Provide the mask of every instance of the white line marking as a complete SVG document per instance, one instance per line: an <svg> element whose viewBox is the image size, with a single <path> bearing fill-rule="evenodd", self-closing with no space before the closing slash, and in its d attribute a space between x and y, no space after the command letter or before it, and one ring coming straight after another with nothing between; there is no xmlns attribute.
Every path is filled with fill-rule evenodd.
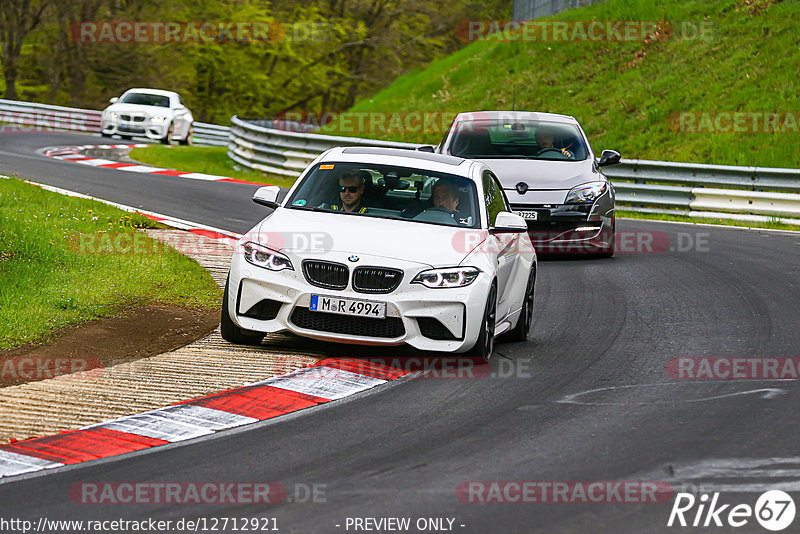
<svg viewBox="0 0 800 534"><path fill-rule="evenodd" d="M131 166L121 167L114 170L118 170L130 172L151 173L168 170L164 168L159 168L143 165L133 165ZM81 161L77 163L82 163Z"/></svg>
<svg viewBox="0 0 800 534"><path fill-rule="evenodd" d="M684 464L677 463L670 465L674 479L667 481L675 488L688 485L701 492L761 493L774 489L786 491L800 491L800 469L787 469L788 466L800 465L800 457L771 457L769 458L712 458ZM659 469L645 473L633 475L632 479L646 480L663 478L665 470ZM792 480L774 480L781 478L795 478ZM726 479L721 483L716 481Z"/></svg>
<svg viewBox="0 0 800 534"><path fill-rule="evenodd" d="M202 173L186 173L179 176L181 178L186 178L199 180L210 181L217 181L223 178L228 178L224 177L215 175L210 175Z"/></svg>
<svg viewBox="0 0 800 534"><path fill-rule="evenodd" d="M162 416L156 411L134 415L99 424L87 428L100 427L163 440L170 442L182 441L205 435L212 434L213 430L185 422L180 422L168 415Z"/></svg>
<svg viewBox="0 0 800 534"><path fill-rule="evenodd" d="M642 405L688 403L695 403L734 397L761 393L761 399L773 399L788 392L779 388L763 388L692 399L680 399L661 401L654 400L639 402L629 402L625 401L615 402L584 401L575 400L580 397L602 392L639 388L651 388L665 386L673 387L686 384L709 383L705 381L690 381L692 382L674 383L663 383L614 386L589 390L573 394L567 395L561 399L556 401L558 403L582 405L610 406L625 405Z"/></svg>
<svg viewBox="0 0 800 534"><path fill-rule="evenodd" d="M158 410L159 415L179 421L207 428L216 431L244 425L260 421L258 419L224 411L205 407L186 404L171 406Z"/></svg>
<svg viewBox="0 0 800 534"><path fill-rule="evenodd" d="M713 468L740 469L744 469L768 466L773 465L795 464L800 465L800 457L770 457L768 458L716 458L708 459L692 464L693 467L701 466L705 466Z"/></svg>
<svg viewBox="0 0 800 534"><path fill-rule="evenodd" d="M797 234L800 230L775 229L755 227L751 227L732 225L726 225L706 223L685 221L674 221L654 219L645 219L626 217L615 217L620 220L652 222L654 223L683 225L702 226L729 229L734 229L756 231L787 233ZM625 207L619 207L619 209L623 209Z"/></svg>
<svg viewBox="0 0 800 534"><path fill-rule="evenodd" d="M772 490L781 490L787 492L795 492L800 491L800 480L793 481L758 483L724 484L713 483L713 491L723 493L763 493Z"/></svg>
<svg viewBox="0 0 800 534"><path fill-rule="evenodd" d="M34 457L8 451L0 450L0 477L6 477L44 469L63 466L64 464L45 460Z"/></svg>
<svg viewBox="0 0 800 534"><path fill-rule="evenodd" d="M117 162L111 160L103 159L93 159L77 161L76 163L93 166L112 164Z"/></svg>
<svg viewBox="0 0 800 534"><path fill-rule="evenodd" d="M39 151L47 157L68 161L85 157L83 151L91 149L134 148L152 146L147 144L138 144L136 145L86 145L71 147L47 147ZM229 183L243 183L247 185L255 185L244 180L240 180L225 176L210 175L203 173L187 172L183 173L166 175L175 178L182 178L206 181L225 181ZM152 174L171 169L153 167L148 165L128 165L110 169L131 172L135 172ZM96 158L74 161L74 163L91 165L96 167L120 162L103 159Z"/></svg>
<svg viewBox="0 0 800 534"><path fill-rule="evenodd" d="M261 382L257 382L256 385L267 385L332 400L342 398L387 382L386 380L375 378L325 366L317 366L301 369L283 376L271 378Z"/></svg>
<svg viewBox="0 0 800 534"><path fill-rule="evenodd" d="M752 478L796 478L800 479L800 469L776 469L772 470L766 469L758 469L740 468L745 470L739 470L739 468L733 471L729 468L706 468L698 472L692 474L692 478L731 478L735 477Z"/></svg>

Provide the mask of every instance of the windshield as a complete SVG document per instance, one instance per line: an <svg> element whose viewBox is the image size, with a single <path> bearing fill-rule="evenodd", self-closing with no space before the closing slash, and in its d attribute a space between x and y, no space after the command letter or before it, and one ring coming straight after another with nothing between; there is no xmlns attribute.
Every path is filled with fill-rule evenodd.
<svg viewBox="0 0 800 534"><path fill-rule="evenodd" d="M385 218L431 224L472 228L479 227L476 187L472 180L463 177L420 169L376 164L324 163L316 166L307 176L285 204L286 208L319 210L346 215Z"/></svg>
<svg viewBox="0 0 800 534"><path fill-rule="evenodd" d="M590 152L583 140L579 130L575 125L562 123L528 120L500 119L494 120L481 119L460 121L450 147L450 155L473 159L516 158L553 160L570 160L574 161L585 160Z"/></svg>
<svg viewBox="0 0 800 534"><path fill-rule="evenodd" d="M153 106L170 108L170 102L169 97L163 95L159 95L143 93L128 93L119 101L123 103Z"/></svg>

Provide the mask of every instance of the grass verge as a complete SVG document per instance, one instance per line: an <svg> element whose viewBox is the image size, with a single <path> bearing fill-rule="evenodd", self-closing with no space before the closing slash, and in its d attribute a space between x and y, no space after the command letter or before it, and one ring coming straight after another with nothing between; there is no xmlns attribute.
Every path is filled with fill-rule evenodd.
<svg viewBox="0 0 800 534"><path fill-rule="evenodd" d="M100 317L116 315L124 307L152 304L172 304L191 308L210 309L218 307L221 301L221 291L208 272L191 259L143 235L139 228L156 227L155 223L142 216L128 213L95 201L67 197L35 187L17 179L0 179L0 345L0 349L39 342L58 329ZM135 236L135 242L116 239L122 235ZM133 242L136 246L121 246Z"/></svg>
<svg viewBox="0 0 800 534"><path fill-rule="evenodd" d="M677 215L643 213L632 211L617 208L616 212L616 216L621 218L642 219L647 220L683 222L699 224L709 224L731 226L753 228L758 228L780 230L786 230L800 232L800 226L783 224L778 222L762 222L740 221L727 219L699 218Z"/></svg>
<svg viewBox="0 0 800 534"><path fill-rule="evenodd" d="M597 41L576 39L546 40L505 39L502 33L474 42L454 54L431 63L428 68L397 78L388 88L357 103L350 111L371 113L408 112L458 113L463 111L519 109L574 115L581 123L597 153L606 148L618 149L625 158L793 168L800 167L800 151L796 150L798 130L797 23L800 7L797 1L757 0L609 0L583 8L569 10L551 19L563 21L666 21L674 24L646 40ZM789 115L777 121L775 129L752 127L752 120L741 127L706 123L697 118L696 128L682 128L675 121L681 112L738 112L753 112L753 120L765 111ZM429 127L398 127L366 136L410 142L438 143L449 122ZM699 29L694 38L683 27Z"/></svg>
<svg viewBox="0 0 800 534"><path fill-rule="evenodd" d="M268 175L253 171L237 169L238 165L228 157L226 147L168 146L153 145L145 148L135 148L129 153L130 157L145 164L190 172L196 172L233 178L269 185L276 185L288 187L294 183L294 178L276 175Z"/></svg>

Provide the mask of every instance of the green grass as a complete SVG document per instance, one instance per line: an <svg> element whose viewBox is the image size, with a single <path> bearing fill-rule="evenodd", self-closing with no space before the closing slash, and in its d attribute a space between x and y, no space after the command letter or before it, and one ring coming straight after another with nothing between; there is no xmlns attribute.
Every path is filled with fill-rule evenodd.
<svg viewBox="0 0 800 534"><path fill-rule="evenodd" d="M418 111L454 112L511 108L516 86L516 109L561 113L575 116L583 126L597 154L604 148L618 149L625 158L779 167L800 167L800 152L797 148L798 133L677 133L670 128L670 115L685 111L747 111L792 112L800 119L798 71L800 44L795 24L800 14L800 2L767 0L652 0L610 0L589 7L566 12L553 18L567 20L661 20L707 23L712 30L711 39L694 40L674 38L649 42L560 42L487 40L475 42L449 57L433 62L427 69L402 76L376 95L360 101L351 111L370 112ZM442 131L423 132L412 130L370 136L409 142L439 143ZM638 61L637 52L646 52Z"/></svg>
<svg viewBox="0 0 800 534"><path fill-rule="evenodd" d="M190 172L196 172L239 179L259 183L291 187L295 179L282 176L264 174L248 170L237 170L238 165L227 156L227 147L171 146L159 146L155 145L144 148L136 148L131 151L130 157L140 162L155 166Z"/></svg>
<svg viewBox="0 0 800 534"><path fill-rule="evenodd" d="M130 214L98 202L59 195L12 178L0 180L0 318L0 349L43 341L57 329L100 317L117 315L124 307L160 303L203 309L214 309L221 303L221 291L208 272L193 260L155 242L135 229L156 226L144 216ZM137 253L124 253L124 248L114 247L101 251L99 236L118 236L125 233L137 235ZM80 235L87 239L81 247ZM126 241L116 241L122 246Z"/></svg>
<svg viewBox="0 0 800 534"><path fill-rule="evenodd" d="M784 224L779 222L762 222L740 221L726 219L698 218L678 215L642 213L621 209L616 209L616 216L622 218L683 222L701 224L708 224L754 228L758 228L780 230L786 230L800 232L800 226Z"/></svg>

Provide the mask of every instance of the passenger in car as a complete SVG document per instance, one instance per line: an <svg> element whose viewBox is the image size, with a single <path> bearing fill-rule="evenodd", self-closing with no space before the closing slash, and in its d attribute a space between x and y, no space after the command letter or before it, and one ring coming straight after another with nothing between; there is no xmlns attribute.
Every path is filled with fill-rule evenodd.
<svg viewBox="0 0 800 534"><path fill-rule="evenodd" d="M433 187L432 192L431 199L434 208L442 209L448 211L456 222L460 224L472 224L472 217L462 209L459 209L460 199L460 189L458 184L446 179L439 179ZM471 211L467 205L467 211Z"/></svg>
<svg viewBox="0 0 800 534"><path fill-rule="evenodd" d="M458 211L459 196L458 191L458 186L451 182L444 180L439 180L434 186L432 192L433 207L444 209L451 212L454 212Z"/></svg>

